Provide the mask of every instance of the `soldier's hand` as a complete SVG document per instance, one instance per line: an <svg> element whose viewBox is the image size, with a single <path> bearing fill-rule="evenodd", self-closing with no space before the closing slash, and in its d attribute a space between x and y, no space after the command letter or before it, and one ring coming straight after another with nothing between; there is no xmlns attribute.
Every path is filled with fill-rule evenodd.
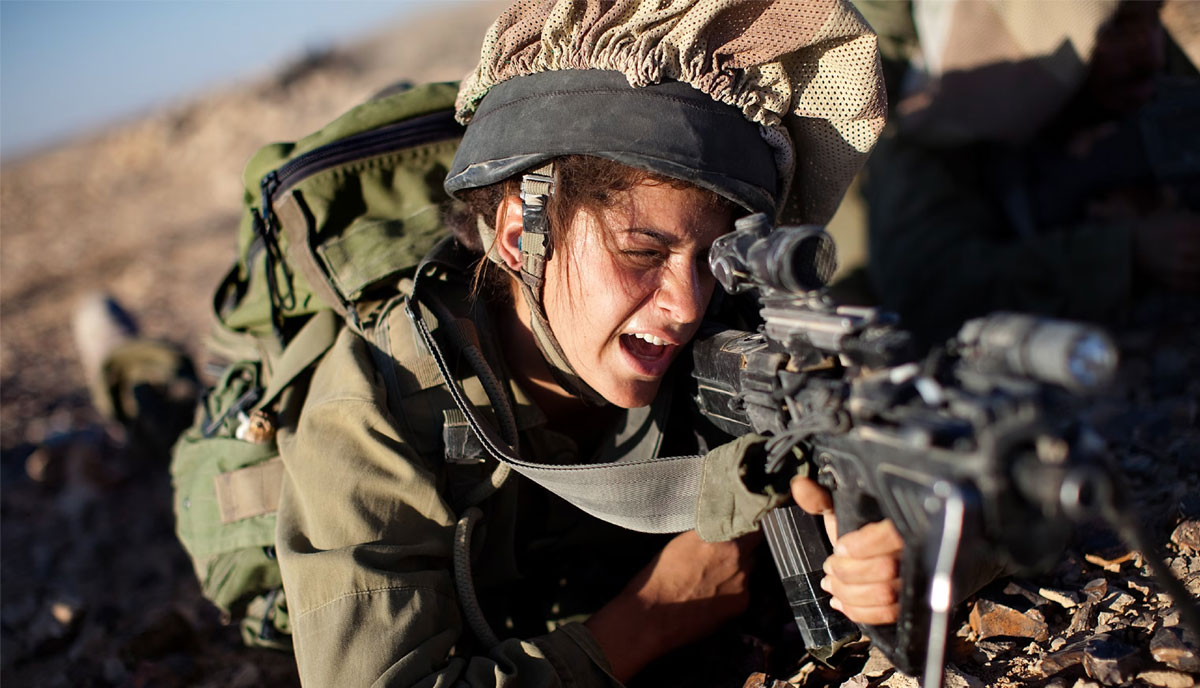
<svg viewBox="0 0 1200 688"><path fill-rule="evenodd" d="M677 536L629 583L620 595L590 618L586 624L610 661L615 676L624 682L657 656L710 634L723 623L745 610L749 602L748 577L753 559L752 552L762 537L757 532L731 541L710 543L704 541L692 530Z"/></svg>
<svg viewBox="0 0 1200 688"><path fill-rule="evenodd" d="M839 538L832 500L828 492L814 481L798 477L791 481L792 495L798 505L808 513L823 516L830 540L834 545L834 553L825 561L822 588L833 595L832 605L853 621L870 624L895 623L899 613L899 564L904 544L893 523L887 520L868 524Z"/></svg>

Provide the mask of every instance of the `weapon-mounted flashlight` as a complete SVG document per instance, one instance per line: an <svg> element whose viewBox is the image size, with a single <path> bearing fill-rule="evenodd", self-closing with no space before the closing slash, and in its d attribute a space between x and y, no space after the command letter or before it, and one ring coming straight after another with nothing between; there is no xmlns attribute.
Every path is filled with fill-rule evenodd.
<svg viewBox="0 0 1200 688"><path fill-rule="evenodd" d="M1077 323L1014 313L996 313L964 324L957 337L963 357L985 371L1012 375L1059 385L1075 391L1094 390L1107 384L1115 374L1118 356L1115 345L1102 330Z"/></svg>

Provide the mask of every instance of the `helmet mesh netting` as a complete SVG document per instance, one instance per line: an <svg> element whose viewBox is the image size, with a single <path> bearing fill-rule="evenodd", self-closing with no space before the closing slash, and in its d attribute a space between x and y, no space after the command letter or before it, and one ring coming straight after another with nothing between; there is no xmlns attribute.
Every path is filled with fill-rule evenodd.
<svg viewBox="0 0 1200 688"><path fill-rule="evenodd" d="M784 221L826 223L883 127L886 106L875 36L856 11L840 0L518 0L496 20L485 39L478 68L464 80L457 104L460 121L467 122L491 86L517 76L559 69L602 69L619 71L635 87L670 80L683 81L721 102L737 107L750 120L764 126L764 137L772 147L784 186L777 195L789 198L780 215Z"/></svg>

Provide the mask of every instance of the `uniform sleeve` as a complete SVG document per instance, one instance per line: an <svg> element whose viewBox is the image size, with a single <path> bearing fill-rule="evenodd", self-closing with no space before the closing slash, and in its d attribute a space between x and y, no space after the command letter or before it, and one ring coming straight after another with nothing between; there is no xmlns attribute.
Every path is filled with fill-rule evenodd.
<svg viewBox="0 0 1200 688"><path fill-rule="evenodd" d="M895 138L880 142L869 163L870 269L873 290L883 306L900 313L908 326L937 339L951 335L961 322L999 309L1017 310L1075 319L1110 321L1118 319L1129 304L1132 278L1132 229L1128 224L1092 222L1060 227L1026 239L1017 239L1000 206L987 196L977 149L934 151Z"/></svg>
<svg viewBox="0 0 1200 688"><path fill-rule="evenodd" d="M344 332L316 371L293 433L281 432L280 444L286 471L278 512L277 547L292 627L294 649L303 684L309 686L618 686L601 651L585 627L572 623L530 640L507 639L486 655L464 656L460 638L469 633L458 607L452 564L455 516L439 494L436 468L423 463L388 419L383 391L365 342L351 332Z"/></svg>

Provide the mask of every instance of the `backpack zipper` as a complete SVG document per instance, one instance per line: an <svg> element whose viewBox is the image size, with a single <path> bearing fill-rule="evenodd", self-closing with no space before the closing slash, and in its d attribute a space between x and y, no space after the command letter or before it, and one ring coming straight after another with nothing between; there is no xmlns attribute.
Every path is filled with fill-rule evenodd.
<svg viewBox="0 0 1200 688"><path fill-rule="evenodd" d="M461 136L464 128L455 121L453 110L444 110L398 122L373 130L358 133L316 148L293 159L263 176L260 185L260 210L255 213L254 228L266 245L266 270L273 330L281 345L286 345L283 323L282 310L288 302L294 303L295 296L291 277L278 242L278 228L272 205L278 197L305 178L349 162L385 154L401 149ZM280 294L275 273L277 265L284 265L287 294ZM350 303L343 303L344 307L354 326L361 329L358 315Z"/></svg>
<svg viewBox="0 0 1200 688"><path fill-rule="evenodd" d="M317 148L287 162L276 170L265 175L262 181L265 202L273 201L281 194L302 179L330 168L362 158L385 154L397 150L462 135L464 128L455 122L453 110L444 110L387 125L379 129L359 133Z"/></svg>

